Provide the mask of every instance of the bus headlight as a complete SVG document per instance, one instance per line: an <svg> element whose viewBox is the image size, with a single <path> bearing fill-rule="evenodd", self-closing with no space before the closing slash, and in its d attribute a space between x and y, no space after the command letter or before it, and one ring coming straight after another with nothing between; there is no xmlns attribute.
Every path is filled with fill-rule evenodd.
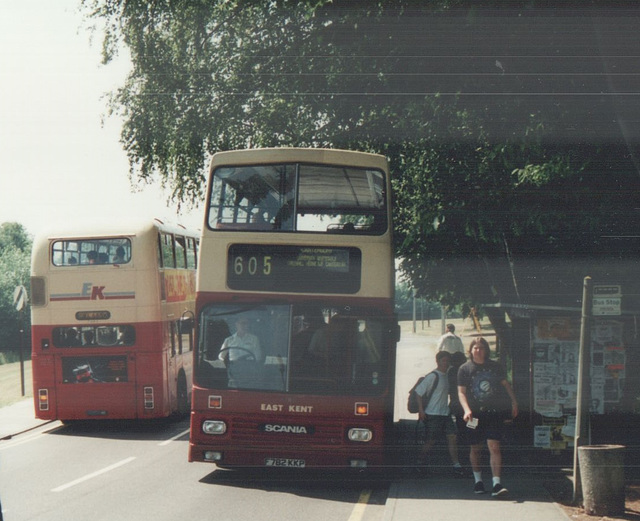
<svg viewBox="0 0 640 521"><path fill-rule="evenodd" d="M225 421L211 420L205 420L202 425L202 429L203 433L211 435L221 435L226 433L227 427Z"/></svg>
<svg viewBox="0 0 640 521"><path fill-rule="evenodd" d="M367 442L371 441L372 437L372 433L370 429L362 428L351 428L348 432L348 440L356 442Z"/></svg>

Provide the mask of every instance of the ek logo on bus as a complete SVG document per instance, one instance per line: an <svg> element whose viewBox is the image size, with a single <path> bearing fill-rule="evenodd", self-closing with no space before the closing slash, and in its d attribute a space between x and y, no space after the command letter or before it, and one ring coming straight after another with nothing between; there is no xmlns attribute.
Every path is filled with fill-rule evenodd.
<svg viewBox="0 0 640 521"><path fill-rule="evenodd" d="M106 286L96 286L89 282L87 283L83 283L82 290L82 297L90 297L90 300L104 300L105 298L103 291Z"/></svg>

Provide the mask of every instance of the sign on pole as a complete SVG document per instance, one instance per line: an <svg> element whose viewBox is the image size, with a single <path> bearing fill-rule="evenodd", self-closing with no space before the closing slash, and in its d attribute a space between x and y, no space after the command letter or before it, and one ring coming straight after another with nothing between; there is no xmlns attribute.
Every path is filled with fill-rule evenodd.
<svg viewBox="0 0 640 521"><path fill-rule="evenodd" d="M621 308L622 294L620 285L594 285L593 288L592 311L592 316L618 316L622 314Z"/></svg>
<svg viewBox="0 0 640 521"><path fill-rule="evenodd" d="M20 285L15 288L13 296L13 303L17 311L21 311L25 308L28 299L27 294L27 289L22 285Z"/></svg>
<svg viewBox="0 0 640 521"><path fill-rule="evenodd" d="M23 312L27 304L28 300L27 289L22 285L20 285L15 288L13 296L13 303L17 311L20 312L21 323L24 318ZM25 396L25 387L24 364L24 326L22 325L20 332L20 362L21 384L21 390L22 396Z"/></svg>

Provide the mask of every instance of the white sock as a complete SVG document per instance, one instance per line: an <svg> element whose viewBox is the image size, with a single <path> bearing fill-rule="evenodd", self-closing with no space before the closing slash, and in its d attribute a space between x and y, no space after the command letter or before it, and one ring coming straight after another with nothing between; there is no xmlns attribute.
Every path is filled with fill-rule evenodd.
<svg viewBox="0 0 640 521"><path fill-rule="evenodd" d="M493 477L493 484L494 486L501 483L501 478L499 477Z"/></svg>
<svg viewBox="0 0 640 521"><path fill-rule="evenodd" d="M473 471L474 478L476 483L482 481L482 475L480 471L479 472Z"/></svg>

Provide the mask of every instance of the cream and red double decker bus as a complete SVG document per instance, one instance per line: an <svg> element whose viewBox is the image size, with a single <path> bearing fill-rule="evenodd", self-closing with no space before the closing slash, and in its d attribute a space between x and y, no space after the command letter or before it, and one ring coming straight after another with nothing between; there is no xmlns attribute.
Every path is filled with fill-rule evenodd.
<svg viewBox="0 0 640 521"><path fill-rule="evenodd" d="M189 460L215 463L223 467L369 467L382 465L393 422L395 361L398 326L394 310L394 266L391 229L390 188L387 160L380 155L338 150L278 148L216 153L212 159L200 256L196 303L197 343L195 358Z"/></svg>
<svg viewBox="0 0 640 521"><path fill-rule="evenodd" d="M146 224L93 227L47 234L37 238L33 247L31 272L32 364L35 413L38 418L68 421L95 419L148 419L188 412L192 380L194 335L195 285L199 234L179 226L167 225L157 219Z"/></svg>

